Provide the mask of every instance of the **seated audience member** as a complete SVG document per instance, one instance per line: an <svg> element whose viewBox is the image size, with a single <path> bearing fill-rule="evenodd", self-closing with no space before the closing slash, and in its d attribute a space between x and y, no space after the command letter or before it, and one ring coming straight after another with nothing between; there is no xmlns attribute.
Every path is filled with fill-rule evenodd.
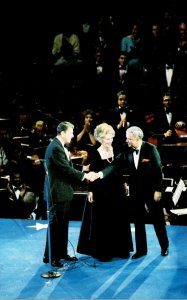
<svg viewBox="0 0 187 300"><path fill-rule="evenodd" d="M53 61L55 66L62 64L66 62L66 58L67 56L71 56L71 58L79 58L80 54L80 41L78 35L74 33L74 31L69 21L68 24L63 24L62 32L57 34L54 38L53 42L52 51ZM68 55L67 52L68 48L69 49L68 53L71 55ZM66 51L65 56L63 51Z"/></svg>
<svg viewBox="0 0 187 300"><path fill-rule="evenodd" d="M21 107L20 107L16 115L15 124L13 130L13 137L17 138L21 137L21 141L24 141L24 143L27 141L29 133L31 129L31 115L27 108ZM25 137L25 139L22 138Z"/></svg>
<svg viewBox="0 0 187 300"><path fill-rule="evenodd" d="M148 139L150 138L155 138L155 139L154 143L159 144L165 143L172 144L177 142L178 138L178 133L177 135L178 130L184 129L186 125L185 122L185 113L183 112L174 105L171 93L168 91L162 95L162 101L160 107L152 114L152 118L150 122L148 123L147 124L147 130L148 141L152 141Z"/></svg>
<svg viewBox="0 0 187 300"><path fill-rule="evenodd" d="M111 69L111 83L114 88L115 92L121 90L128 89L129 83L129 77L128 73L129 69L129 64L128 66L129 58L128 53L125 51L120 51L119 55L118 53L117 59Z"/></svg>
<svg viewBox="0 0 187 300"><path fill-rule="evenodd" d="M0 136L0 176L7 175L6 172L7 174L7 167L9 163L8 155L7 153L8 149L6 147L7 141Z"/></svg>
<svg viewBox="0 0 187 300"><path fill-rule="evenodd" d="M81 75L82 69L82 62L80 58L80 41L78 35L74 31L69 21L68 24L64 24L63 27L62 32L57 34L54 38L52 48L52 67L51 71L54 80L62 85L72 84L81 78L82 74Z"/></svg>
<svg viewBox="0 0 187 300"><path fill-rule="evenodd" d="M35 193L38 198L38 206L36 214L36 218L39 219L46 219L46 203L43 199L43 185L45 173L44 164L43 166L43 161L38 158L38 156L32 155L32 156L27 154L21 144L17 142L13 142L10 153L9 154L9 159L8 174L10 173L12 169L19 168L20 172L22 175L27 186L29 186L34 193Z"/></svg>
<svg viewBox="0 0 187 300"><path fill-rule="evenodd" d="M182 88L183 90L184 82L184 78L185 74L182 66L180 62L179 64L179 59L177 59L177 51L167 51L169 52L164 54L163 62L158 69L157 74L156 84L158 89L160 89L161 92L165 90L170 90L173 94L180 95Z"/></svg>
<svg viewBox="0 0 187 300"><path fill-rule="evenodd" d="M77 126L76 131L75 137L76 139L75 143L76 147L80 150L84 150L89 151L91 146L97 145L96 144L96 140L94 136L94 129L95 125L94 121L95 121L94 111L92 109L88 109L82 112L82 117L80 126Z"/></svg>
<svg viewBox="0 0 187 300"><path fill-rule="evenodd" d="M7 183L7 186L6 197L4 200L4 217L8 218L27 219L35 219L35 210L37 207L37 198L35 194L31 189L26 183L19 169L20 168L16 168L11 171L10 175L10 179Z"/></svg>
<svg viewBox="0 0 187 300"><path fill-rule="evenodd" d="M130 72L133 79L134 76L134 78L131 83L135 82L138 83L141 78L142 74L142 60L144 49L142 31L142 26L138 21L131 25L130 34L122 37L121 40L121 51L124 51L128 53L129 59L128 65L130 69Z"/></svg>
<svg viewBox="0 0 187 300"><path fill-rule="evenodd" d="M30 169L32 165L32 161L27 158L31 156L28 156L29 151L26 146L24 148L20 142L16 140L17 141L12 140L14 141L10 144L8 155L9 162L8 167L8 174L10 173L13 168L17 168L19 167L20 172L23 174L24 178L29 178L30 170ZM28 182L30 181L26 180L28 184Z"/></svg>
<svg viewBox="0 0 187 300"><path fill-rule="evenodd" d="M44 156L45 150L48 144L49 144L48 131L47 126L43 120L37 120L34 124L34 125L29 135L29 140L31 155L37 155L41 158L45 157Z"/></svg>
<svg viewBox="0 0 187 300"><path fill-rule="evenodd" d="M85 87L87 91L88 94L89 92L89 100L91 104L94 109L95 110L99 108L103 103L103 102L106 97L106 93L108 97L108 93L109 91L108 72L108 62L107 62L105 54L102 48L94 48L94 51L92 57L89 62L89 63L85 64L84 71L84 77ZM90 90L92 91L90 94Z"/></svg>

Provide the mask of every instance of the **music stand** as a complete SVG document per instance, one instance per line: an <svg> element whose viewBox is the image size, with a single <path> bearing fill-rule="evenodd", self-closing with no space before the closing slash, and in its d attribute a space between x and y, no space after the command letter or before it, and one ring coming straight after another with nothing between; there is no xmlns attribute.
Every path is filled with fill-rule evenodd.
<svg viewBox="0 0 187 300"><path fill-rule="evenodd" d="M184 180L183 182L182 177L179 181L177 186L173 195L172 200L175 206L176 206L179 200L184 187L185 187Z"/></svg>

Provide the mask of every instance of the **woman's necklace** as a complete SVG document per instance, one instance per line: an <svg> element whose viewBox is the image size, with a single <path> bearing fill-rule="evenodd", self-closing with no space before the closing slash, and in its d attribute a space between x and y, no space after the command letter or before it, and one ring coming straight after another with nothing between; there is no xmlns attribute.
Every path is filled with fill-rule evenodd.
<svg viewBox="0 0 187 300"><path fill-rule="evenodd" d="M107 161L111 164L114 159L114 158L113 154L112 157L108 158L107 157Z"/></svg>
<svg viewBox="0 0 187 300"><path fill-rule="evenodd" d="M112 147L108 149L103 147L100 147L98 150L102 158L102 159L106 159L109 163L113 163L112 162L114 159L113 149Z"/></svg>

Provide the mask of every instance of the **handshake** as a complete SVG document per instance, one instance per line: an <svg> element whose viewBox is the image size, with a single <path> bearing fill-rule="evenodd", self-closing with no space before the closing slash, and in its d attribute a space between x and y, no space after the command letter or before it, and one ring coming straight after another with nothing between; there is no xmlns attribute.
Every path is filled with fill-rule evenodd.
<svg viewBox="0 0 187 300"><path fill-rule="evenodd" d="M92 172L86 173L84 175L84 179L85 179L92 182L100 178L101 180L103 177L103 173L101 171L96 173L97 172L90 171Z"/></svg>

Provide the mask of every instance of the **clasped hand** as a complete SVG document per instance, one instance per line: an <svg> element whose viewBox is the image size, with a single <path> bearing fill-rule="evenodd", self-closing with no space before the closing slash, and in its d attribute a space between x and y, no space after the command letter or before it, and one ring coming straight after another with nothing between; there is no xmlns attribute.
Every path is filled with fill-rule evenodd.
<svg viewBox="0 0 187 300"><path fill-rule="evenodd" d="M92 171L88 173L85 173L85 177L84 178L92 182L96 180L97 179L101 178L102 174L101 176L101 172L97 172L97 173Z"/></svg>

